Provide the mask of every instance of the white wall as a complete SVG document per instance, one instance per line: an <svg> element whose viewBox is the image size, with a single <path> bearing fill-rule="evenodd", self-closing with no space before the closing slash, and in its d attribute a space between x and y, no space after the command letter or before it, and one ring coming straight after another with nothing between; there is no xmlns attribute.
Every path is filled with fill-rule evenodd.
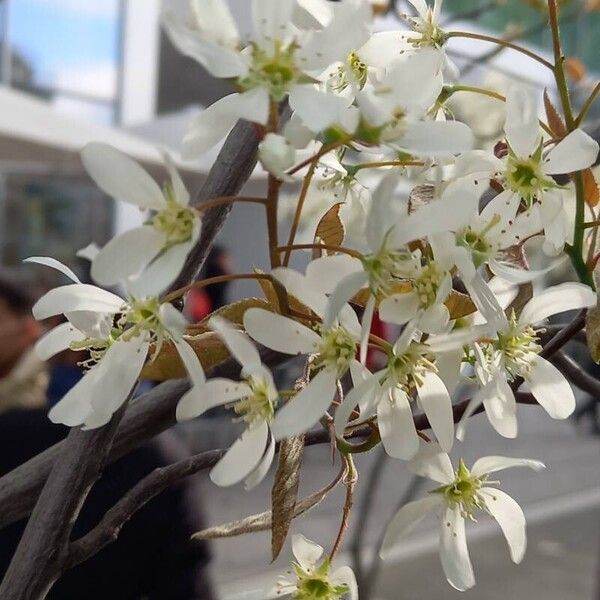
<svg viewBox="0 0 600 600"><path fill-rule="evenodd" d="M155 117L160 39L160 16L161 4L160 0L123 0L125 8L125 16L123 38L123 68L121 106L121 124L127 126L136 125L150 120Z"/></svg>

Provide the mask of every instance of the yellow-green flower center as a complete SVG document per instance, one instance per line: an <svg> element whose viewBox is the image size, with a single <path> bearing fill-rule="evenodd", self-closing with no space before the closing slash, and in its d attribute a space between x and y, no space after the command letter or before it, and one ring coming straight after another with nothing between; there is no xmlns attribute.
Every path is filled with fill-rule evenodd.
<svg viewBox="0 0 600 600"><path fill-rule="evenodd" d="M521 377L526 378L530 370L533 357L541 351L542 347L538 344L539 338L536 331L530 326L520 326L517 322L515 315L513 314L510 320L508 328L504 331L498 332L497 339L493 344L493 348L502 352L504 359L504 366L512 378Z"/></svg>
<svg viewBox="0 0 600 600"><path fill-rule="evenodd" d="M339 92L344 90L353 82L360 90L366 85L368 74L368 67L360 58L356 51L353 51L348 54L345 65L339 66L337 70L332 76L333 81L331 83L332 89Z"/></svg>
<svg viewBox="0 0 600 600"><path fill-rule="evenodd" d="M542 167L542 147L540 147L533 156L527 159L522 159L518 157L509 149L509 154L505 176L506 184L508 188L521 196L529 209L533 202L543 191L557 185L550 179L545 177Z"/></svg>
<svg viewBox="0 0 600 600"><path fill-rule="evenodd" d="M440 49L445 45L448 40L448 34L434 22L431 12L426 19L414 18L408 19L409 24L414 31L420 34L420 38L409 38L408 41L415 48L430 47Z"/></svg>
<svg viewBox="0 0 600 600"><path fill-rule="evenodd" d="M487 483L487 475L476 477L472 475L465 465L461 458L456 474L455 480L450 484L435 489L431 493L442 494L447 503L452 506L458 505L462 516L466 518L473 519L474 509L485 510L485 501L480 495L479 491Z"/></svg>
<svg viewBox="0 0 600 600"><path fill-rule="evenodd" d="M172 246L187 242L192 238L196 219L196 214L193 209L183 205L178 202L175 197L171 185L167 184L165 187L166 206L150 218L150 224L158 231L164 234L166 239L164 250Z"/></svg>
<svg viewBox="0 0 600 600"><path fill-rule="evenodd" d="M293 566L297 579L297 588L292 598L294 600L341 600L349 590L347 585L343 584L334 585L329 580L329 576L330 564L329 560L325 560L318 568L305 570L298 564L294 562Z"/></svg>
<svg viewBox="0 0 600 600"><path fill-rule="evenodd" d="M238 80L239 87L245 91L260 87L266 89L273 100L280 101L284 99L290 88L300 78L301 74L296 65L295 58L296 46L292 44L285 47L280 41L275 41L273 53L268 53L262 48L257 45L252 45L252 63L248 74Z"/></svg>
<svg viewBox="0 0 600 600"><path fill-rule="evenodd" d="M419 301L421 308L427 308L433 305L436 301L439 288L444 276L443 272L439 269L435 262L429 262L422 270L419 276L414 282L414 288L418 295Z"/></svg>
<svg viewBox="0 0 600 600"><path fill-rule="evenodd" d="M426 346L416 343L412 343L404 353L398 354L391 354L388 359L386 378L390 380L396 385L400 387L408 394L423 383L423 378L427 372L437 372L437 368L433 362L433 358L426 353Z"/></svg>
<svg viewBox="0 0 600 600"><path fill-rule="evenodd" d="M357 350L357 341L343 326L336 326L326 330L322 329L319 331L322 341L313 364L315 368L324 368L335 369L340 378L347 370L352 360L355 358Z"/></svg>
<svg viewBox="0 0 600 600"><path fill-rule="evenodd" d="M241 416L244 422L250 427L261 421L271 423L274 417L274 413L278 398L272 387L264 378L253 376L245 380L253 393L235 403L234 408L235 413Z"/></svg>
<svg viewBox="0 0 600 600"><path fill-rule="evenodd" d="M401 277L408 258L406 253L390 249L384 242L379 250L375 253L361 257L364 268L369 277L369 287L374 295L385 295L389 294L395 279Z"/></svg>

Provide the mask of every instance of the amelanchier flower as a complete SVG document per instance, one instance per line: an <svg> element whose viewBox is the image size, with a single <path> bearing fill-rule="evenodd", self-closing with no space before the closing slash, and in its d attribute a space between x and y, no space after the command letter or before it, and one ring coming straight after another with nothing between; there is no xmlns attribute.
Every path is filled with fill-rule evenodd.
<svg viewBox="0 0 600 600"><path fill-rule="evenodd" d="M274 438L281 439L307 431L318 422L332 402L337 389L337 382L357 360L355 356L359 346L360 334L360 324L352 308L348 305L341 310L339 318L326 325L324 319L327 300L325 296L311 288L304 276L290 269L280 268L274 270L273 274L287 289L290 294L298 299L322 320L310 327L288 317L257 308L248 309L244 315L244 326L248 334L259 343L281 353L295 355L310 355L312 377L305 387L281 408L272 427Z"/></svg>
<svg viewBox="0 0 600 600"><path fill-rule="evenodd" d="M145 271L143 279L150 282L159 291L163 291L178 275L188 254L200 235L201 221L199 213L189 205L190 196L173 163L168 155L163 155L170 178L161 189L152 177L136 162L118 150L106 144L92 143L84 148L81 155L86 170L99 187L111 197L137 206L142 210L152 211L145 225L130 230L112 239L93 259L91 271L92 278L101 285L110 286L136 279Z"/></svg>
<svg viewBox="0 0 600 600"><path fill-rule="evenodd" d="M449 584L461 592L475 586L475 579L468 551L465 530L465 518L476 522L475 515L479 512L486 513L496 520L508 543L511 559L516 563L521 562L526 550L525 518L522 509L509 495L495 487L499 482L489 480L490 475L503 469L515 467L528 467L536 471L544 470L545 465L538 461L526 459L495 456L484 457L477 460L469 471L461 459L455 472L448 455L435 444L424 444L422 449L408 465L411 470L422 477L427 477L440 485L426 498L408 503L397 512L388 526L380 553L383 559L390 557L403 538L419 524L429 512L441 511L440 532L440 556L443 569Z"/></svg>
<svg viewBox="0 0 600 600"><path fill-rule="evenodd" d="M587 308L596 305L596 294L590 287L579 283L564 283L547 289L536 295L525 305L518 318L514 314L507 318L501 310L489 316L498 322L503 320L503 325L496 334L475 344L472 360L479 389L469 405L457 430L458 439L463 439L467 420L480 405L484 405L487 417L494 429L504 437L513 438L517 435L516 400L510 383L519 377L523 378L537 401L553 419L565 419L575 410L575 397L568 381L557 368L541 356L542 347L539 342L539 330L534 329L534 325L553 315L572 310Z"/></svg>
<svg viewBox="0 0 600 600"><path fill-rule="evenodd" d="M326 323L337 317L339 309L364 287L368 287L370 293L362 320L361 363L367 354L364 341L368 335L377 301L381 301L380 316L386 321L403 324L416 317L422 331L437 332L447 324L449 315L443 303L451 290L450 270L454 267L454 253L446 255L440 246L432 261L422 262L421 255L410 252L407 246L409 242L461 227L469 220L477 205L477 197L468 187L459 183L449 186L438 200L433 201L410 216L407 207L395 194L398 178L392 175L383 179L375 191L366 223L366 239L369 250L357 258L339 254L313 260L307 268L307 277L314 286L330 295ZM412 281L413 290L403 294L394 294L394 284Z"/></svg>
<svg viewBox="0 0 600 600"><path fill-rule="evenodd" d="M535 102L527 91L518 87L512 87L507 94L505 131L507 146L506 157L500 158L478 151L460 157L457 161L457 176L469 174L497 179L506 189L501 195L507 206L523 205L527 212L539 211L539 230L544 229L548 253L553 254L561 252L566 239L566 229L562 195L558 185L553 179L552 175L567 174L583 170L594 164L599 152L599 144L581 129L576 129L548 151L543 141Z"/></svg>
<svg viewBox="0 0 600 600"><path fill-rule="evenodd" d="M64 350L87 352L89 356L81 365L86 371L82 379L48 412L52 422L92 429L105 425L122 405L133 390L149 355L156 355L167 340L173 343L187 371L193 386L188 394L193 393L195 386L202 386L205 382L204 371L194 351L184 338L186 320L170 303L162 303L157 296L133 297L124 298L95 286L81 283L67 267L52 259L42 257L28 260L56 268L71 279L73 283L55 288L46 293L34 306L33 313L36 319L42 320L62 314L69 321L51 330L37 342L36 349L38 355L45 360Z"/></svg>
<svg viewBox="0 0 600 600"><path fill-rule="evenodd" d="M210 472L210 479L219 486L231 486L244 479L246 489L250 489L259 484L267 473L273 460L275 448L275 440L271 430L271 425L276 419L275 411L279 400L279 394L273 380L272 372L261 361L259 353L249 338L225 320L216 316L209 319L209 326L219 334L232 354L242 367L241 381L219 378L210 379L202 386L198 386L178 403L176 414L178 421L192 419L217 406L230 405L246 427L242 434Z"/></svg>
<svg viewBox="0 0 600 600"><path fill-rule="evenodd" d="M419 438L414 424L411 402L415 397L425 413L440 444L447 452L453 447L454 425L451 397L435 366L435 356L426 345L415 339L416 330L414 322L407 325L390 352L386 368L372 375L365 367L353 367L354 389L348 393L336 411L334 422L336 434L342 436L352 412L357 405L361 407L359 423L376 414L378 427L385 450L392 457L407 460L412 458L419 449Z"/></svg>
<svg viewBox="0 0 600 600"><path fill-rule="evenodd" d="M282 576L278 581L273 594L276 597L289 597L293 600L358 600L358 588L355 576L351 568L346 566L335 569L331 573L332 566L329 558L321 558L324 552L323 548L299 534L293 534L292 539L292 549L295 560L292 564L292 569L288 576Z"/></svg>
<svg viewBox="0 0 600 600"><path fill-rule="evenodd" d="M292 106L299 107L315 115L325 111L338 110L345 100L334 95L323 94L322 102L316 102L315 75L336 61L344 61L352 50L363 45L370 35L371 10L369 4L359 0L341 3L331 8L333 16L325 26L315 29L302 30L294 24L296 0L252 0L251 9L254 26L254 38L247 44L242 43L236 24L225 0L191 0L192 15L190 25L181 22L169 13L164 18L166 30L175 46L184 54L196 60L215 77L233 79L239 91L216 102L201 113L193 123L185 141L185 153L190 157L200 155L223 138L240 118L263 125L267 124L271 103L281 101L289 95Z"/></svg>
<svg viewBox="0 0 600 600"><path fill-rule="evenodd" d="M452 79L458 78L460 72L456 65L450 60L446 53L445 49L448 38L448 34L440 25L443 0L435 0L432 8L427 4L426 0L407 0L414 6L417 11L417 16L403 17L412 31L403 35L403 39L409 47L413 48L417 51L427 48L432 48L440 52L444 61L445 70Z"/></svg>

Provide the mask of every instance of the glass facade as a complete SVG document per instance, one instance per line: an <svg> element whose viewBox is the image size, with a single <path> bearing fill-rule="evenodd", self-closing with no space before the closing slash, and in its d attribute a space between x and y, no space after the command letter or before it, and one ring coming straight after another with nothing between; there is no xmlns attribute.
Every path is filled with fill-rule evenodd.
<svg viewBox="0 0 600 600"><path fill-rule="evenodd" d="M103 124L114 124L118 118L118 99L122 9L120 0L0 0L2 5L2 82L49 99L57 109L72 115Z"/></svg>

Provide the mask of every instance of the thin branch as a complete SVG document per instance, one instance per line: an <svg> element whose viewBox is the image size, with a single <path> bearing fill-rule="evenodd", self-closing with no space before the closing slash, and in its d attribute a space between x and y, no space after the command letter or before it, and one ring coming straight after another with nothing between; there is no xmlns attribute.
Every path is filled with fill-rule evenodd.
<svg viewBox="0 0 600 600"><path fill-rule="evenodd" d="M563 352L557 352L551 359L551 361L571 383L583 391L586 392L599 401L600 401L600 381L582 369L580 365L570 357Z"/></svg>

